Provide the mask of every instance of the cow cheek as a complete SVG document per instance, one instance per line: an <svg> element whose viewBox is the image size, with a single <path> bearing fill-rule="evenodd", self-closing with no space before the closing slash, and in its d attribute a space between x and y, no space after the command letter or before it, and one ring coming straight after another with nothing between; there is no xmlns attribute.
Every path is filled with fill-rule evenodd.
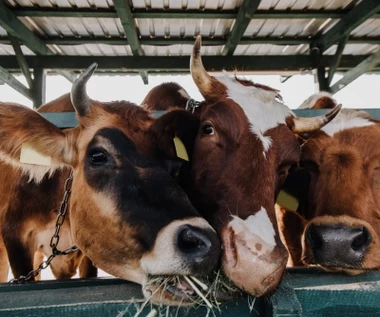
<svg viewBox="0 0 380 317"><path fill-rule="evenodd" d="M133 238L137 236L136 231L118 216L117 211L110 200L100 193L96 193L97 200L88 200L84 202L79 199L72 199L76 202L70 206L70 214L71 230L74 242L79 247L81 251L93 261L95 265L109 274L141 284L144 278L144 274L140 266L140 260L143 254L142 246ZM90 195L80 197L91 197L93 193L86 193Z"/></svg>

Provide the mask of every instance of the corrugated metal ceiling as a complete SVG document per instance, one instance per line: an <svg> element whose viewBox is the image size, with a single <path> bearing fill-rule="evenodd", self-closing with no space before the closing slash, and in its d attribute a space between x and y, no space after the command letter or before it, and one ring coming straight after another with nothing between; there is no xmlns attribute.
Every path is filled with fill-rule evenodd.
<svg viewBox="0 0 380 317"><path fill-rule="evenodd" d="M257 10L289 10L289 19L252 19L244 33L244 38L277 38L290 37L297 38L302 37L311 38L327 32L339 20L330 18L292 19L292 10L348 10L357 4L358 0L262 0ZM18 17L33 33L43 40L53 37L62 39L69 38L90 38L127 39L122 24L118 18L41 17ZM137 18L133 20L139 37L147 39L162 38L193 38L198 34L202 34L204 39L226 38L235 23L235 19L211 19ZM242 0L131 0L131 9L144 9L148 10L159 9L168 11L173 10L239 10ZM112 0L5 0L10 8L51 8L60 9L65 8L76 9L81 8L114 10ZM129 45L88 44L68 45L49 44L48 46L56 55L102 56L128 56L133 54ZM293 45L253 44L239 44L233 55L304 55L309 54L309 43ZM167 46L156 46L145 43L141 46L145 56L181 56L190 55L192 44L178 44ZM350 34L354 37L380 36L380 19L369 19ZM380 48L378 44L352 44L348 43L344 50L344 54L361 55L369 54ZM223 45L203 46L202 55L220 55L223 49ZM14 55L13 48L8 44L0 44L0 55ZM324 54L330 55L335 53L336 44L327 50ZM22 45L24 55L34 55L32 51ZM7 36L6 31L0 27L0 36Z"/></svg>

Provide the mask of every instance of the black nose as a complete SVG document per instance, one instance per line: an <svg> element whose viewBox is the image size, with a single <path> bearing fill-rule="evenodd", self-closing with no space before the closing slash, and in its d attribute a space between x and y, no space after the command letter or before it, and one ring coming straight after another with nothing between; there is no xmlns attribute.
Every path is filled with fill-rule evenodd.
<svg viewBox="0 0 380 317"><path fill-rule="evenodd" d="M189 265L192 265L195 270L199 270L201 274L206 274L213 271L217 266L219 262L221 251L220 242L215 232L210 229L200 228L189 225L184 225L179 228L177 239L177 246L178 250L187 260Z"/></svg>
<svg viewBox="0 0 380 317"><path fill-rule="evenodd" d="M351 268L356 268L360 267L368 247L372 240L369 231L364 226L356 227L350 227L342 225L311 225L306 232L306 239L313 253L316 264L320 264L325 266L329 266Z"/></svg>

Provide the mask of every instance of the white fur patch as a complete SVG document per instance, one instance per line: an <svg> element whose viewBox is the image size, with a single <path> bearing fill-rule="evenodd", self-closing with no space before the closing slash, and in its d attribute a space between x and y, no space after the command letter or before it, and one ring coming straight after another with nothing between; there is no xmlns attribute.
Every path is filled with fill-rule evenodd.
<svg viewBox="0 0 380 317"><path fill-rule="evenodd" d="M53 163L49 166L43 166L28 164L23 164L17 161L12 159L5 153L0 151L0 160L4 162L14 168L18 169L25 175L29 177L29 182L33 181L39 184L45 176L51 177L56 170L63 169L65 165L58 165Z"/></svg>
<svg viewBox="0 0 380 317"><path fill-rule="evenodd" d="M312 95L303 102L298 108L299 109L312 109L313 107L320 98L326 97L331 98L336 104L335 99L333 99L331 94L327 92L323 91Z"/></svg>
<svg viewBox="0 0 380 317"><path fill-rule="evenodd" d="M224 76L215 78L227 87L228 96L238 104L244 111L251 125L251 132L255 134L262 143L264 150L264 157L266 151L268 151L271 145L272 141L270 137L264 135L266 131L279 125L280 124L286 124L285 119L290 116L294 116L293 112L286 106L276 100L277 92L265 90L254 86L244 86L232 78L227 73Z"/></svg>
<svg viewBox="0 0 380 317"><path fill-rule="evenodd" d="M327 134L332 137L335 133L352 128L369 126L375 124L375 123L369 120L369 116L366 112L348 109L342 109L335 118L321 129L323 131Z"/></svg>
<svg viewBox="0 0 380 317"><path fill-rule="evenodd" d="M266 243L269 248L270 249L265 251L272 251L276 245L275 238L276 234L272 223L268 217L266 209L262 207L256 214L250 216L245 220L243 220L237 216L233 216L233 220L229 223L229 227L234 228L235 234L239 234L236 229L240 229L250 233L251 234L258 237Z"/></svg>

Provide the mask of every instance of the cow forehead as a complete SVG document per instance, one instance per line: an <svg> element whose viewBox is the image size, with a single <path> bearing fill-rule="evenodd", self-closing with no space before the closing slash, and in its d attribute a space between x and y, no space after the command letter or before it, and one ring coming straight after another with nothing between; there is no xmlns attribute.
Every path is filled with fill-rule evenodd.
<svg viewBox="0 0 380 317"><path fill-rule="evenodd" d="M327 134L332 137L335 134L342 131L354 128L370 126L376 124L372 121L371 121L367 113L361 111L346 109L342 109L338 115L331 122L324 126L321 130Z"/></svg>
<svg viewBox="0 0 380 317"><path fill-rule="evenodd" d="M263 144L264 152L268 151L272 143L271 137L263 135L269 130L276 127L281 124L286 124L286 118L290 116L294 116L293 112L286 106L276 100L277 95L278 95L276 91L267 90L254 86L245 86L240 83L226 74L222 77L215 77L218 81L225 85L227 89L227 96L240 106L243 110L251 125L250 130Z"/></svg>

